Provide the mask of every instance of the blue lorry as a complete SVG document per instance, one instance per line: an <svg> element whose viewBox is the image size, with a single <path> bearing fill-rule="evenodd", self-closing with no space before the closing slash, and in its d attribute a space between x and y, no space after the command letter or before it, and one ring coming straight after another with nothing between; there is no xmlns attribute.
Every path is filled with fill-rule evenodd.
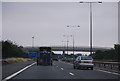
<svg viewBox="0 0 120 81"><path fill-rule="evenodd" d="M53 62L52 59L52 51L51 47L39 47L39 52L37 56L37 65L51 65L51 67Z"/></svg>

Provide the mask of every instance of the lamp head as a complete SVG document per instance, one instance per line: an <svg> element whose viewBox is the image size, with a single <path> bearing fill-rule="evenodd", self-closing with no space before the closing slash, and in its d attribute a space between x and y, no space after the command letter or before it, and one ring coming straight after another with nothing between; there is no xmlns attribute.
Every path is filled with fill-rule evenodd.
<svg viewBox="0 0 120 81"><path fill-rule="evenodd" d="M79 24L78 27L80 27Z"/></svg>
<svg viewBox="0 0 120 81"><path fill-rule="evenodd" d="M98 3L102 3L100 0Z"/></svg>
<svg viewBox="0 0 120 81"><path fill-rule="evenodd" d="M83 1L78 2L81 3L83 3Z"/></svg>
<svg viewBox="0 0 120 81"><path fill-rule="evenodd" d="M66 26L69 27L69 25Z"/></svg>

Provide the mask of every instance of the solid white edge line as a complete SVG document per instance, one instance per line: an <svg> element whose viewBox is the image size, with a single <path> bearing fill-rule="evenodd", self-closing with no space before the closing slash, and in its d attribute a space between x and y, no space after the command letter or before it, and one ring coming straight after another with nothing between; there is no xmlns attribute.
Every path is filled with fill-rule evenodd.
<svg viewBox="0 0 120 81"><path fill-rule="evenodd" d="M101 70L95 69L95 70L107 73L116 75L120 75L119 73L112 72Z"/></svg>
<svg viewBox="0 0 120 81"><path fill-rule="evenodd" d="M34 65L35 64L37 63L35 62L31 64L22 69L15 73L9 76L2 80L3 81L4 81L8 80L22 72L28 68Z"/></svg>
<svg viewBox="0 0 120 81"><path fill-rule="evenodd" d="M73 76L74 74L70 72L68 73Z"/></svg>

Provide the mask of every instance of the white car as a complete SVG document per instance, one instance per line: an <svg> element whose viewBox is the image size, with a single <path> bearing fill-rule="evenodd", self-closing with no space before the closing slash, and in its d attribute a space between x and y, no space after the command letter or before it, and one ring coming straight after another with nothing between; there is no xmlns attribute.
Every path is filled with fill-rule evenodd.
<svg viewBox="0 0 120 81"><path fill-rule="evenodd" d="M78 56L74 62L73 65L74 69L76 69L87 68L87 69L91 68L91 70L93 70L93 66L94 66L93 62L93 58L89 56Z"/></svg>

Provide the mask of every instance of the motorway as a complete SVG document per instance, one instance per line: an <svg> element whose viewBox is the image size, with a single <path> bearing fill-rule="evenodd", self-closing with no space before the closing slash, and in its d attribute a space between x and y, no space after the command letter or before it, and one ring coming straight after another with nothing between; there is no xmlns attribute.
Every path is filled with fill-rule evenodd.
<svg viewBox="0 0 120 81"><path fill-rule="evenodd" d="M5 65L2 66L2 79L6 78L7 77L20 70L21 69L22 69L27 66L34 62L35 61L27 61L29 62L18 63Z"/></svg>
<svg viewBox="0 0 120 81"><path fill-rule="evenodd" d="M96 69L92 70L83 70L73 69L73 68L72 64L63 62L61 61L54 61L53 66L37 66L35 62L34 65L33 65L21 72L15 76L10 78L11 79L13 80L16 79L14 80L19 79L19 80L22 79L20 80L25 79L33 79L31 80L36 79L88 79L86 80L93 79L97 79L95 80L99 79L108 80L108 79L113 80L114 78L114 81L118 79L120 75L118 74L117 74L106 72L99 70Z"/></svg>

